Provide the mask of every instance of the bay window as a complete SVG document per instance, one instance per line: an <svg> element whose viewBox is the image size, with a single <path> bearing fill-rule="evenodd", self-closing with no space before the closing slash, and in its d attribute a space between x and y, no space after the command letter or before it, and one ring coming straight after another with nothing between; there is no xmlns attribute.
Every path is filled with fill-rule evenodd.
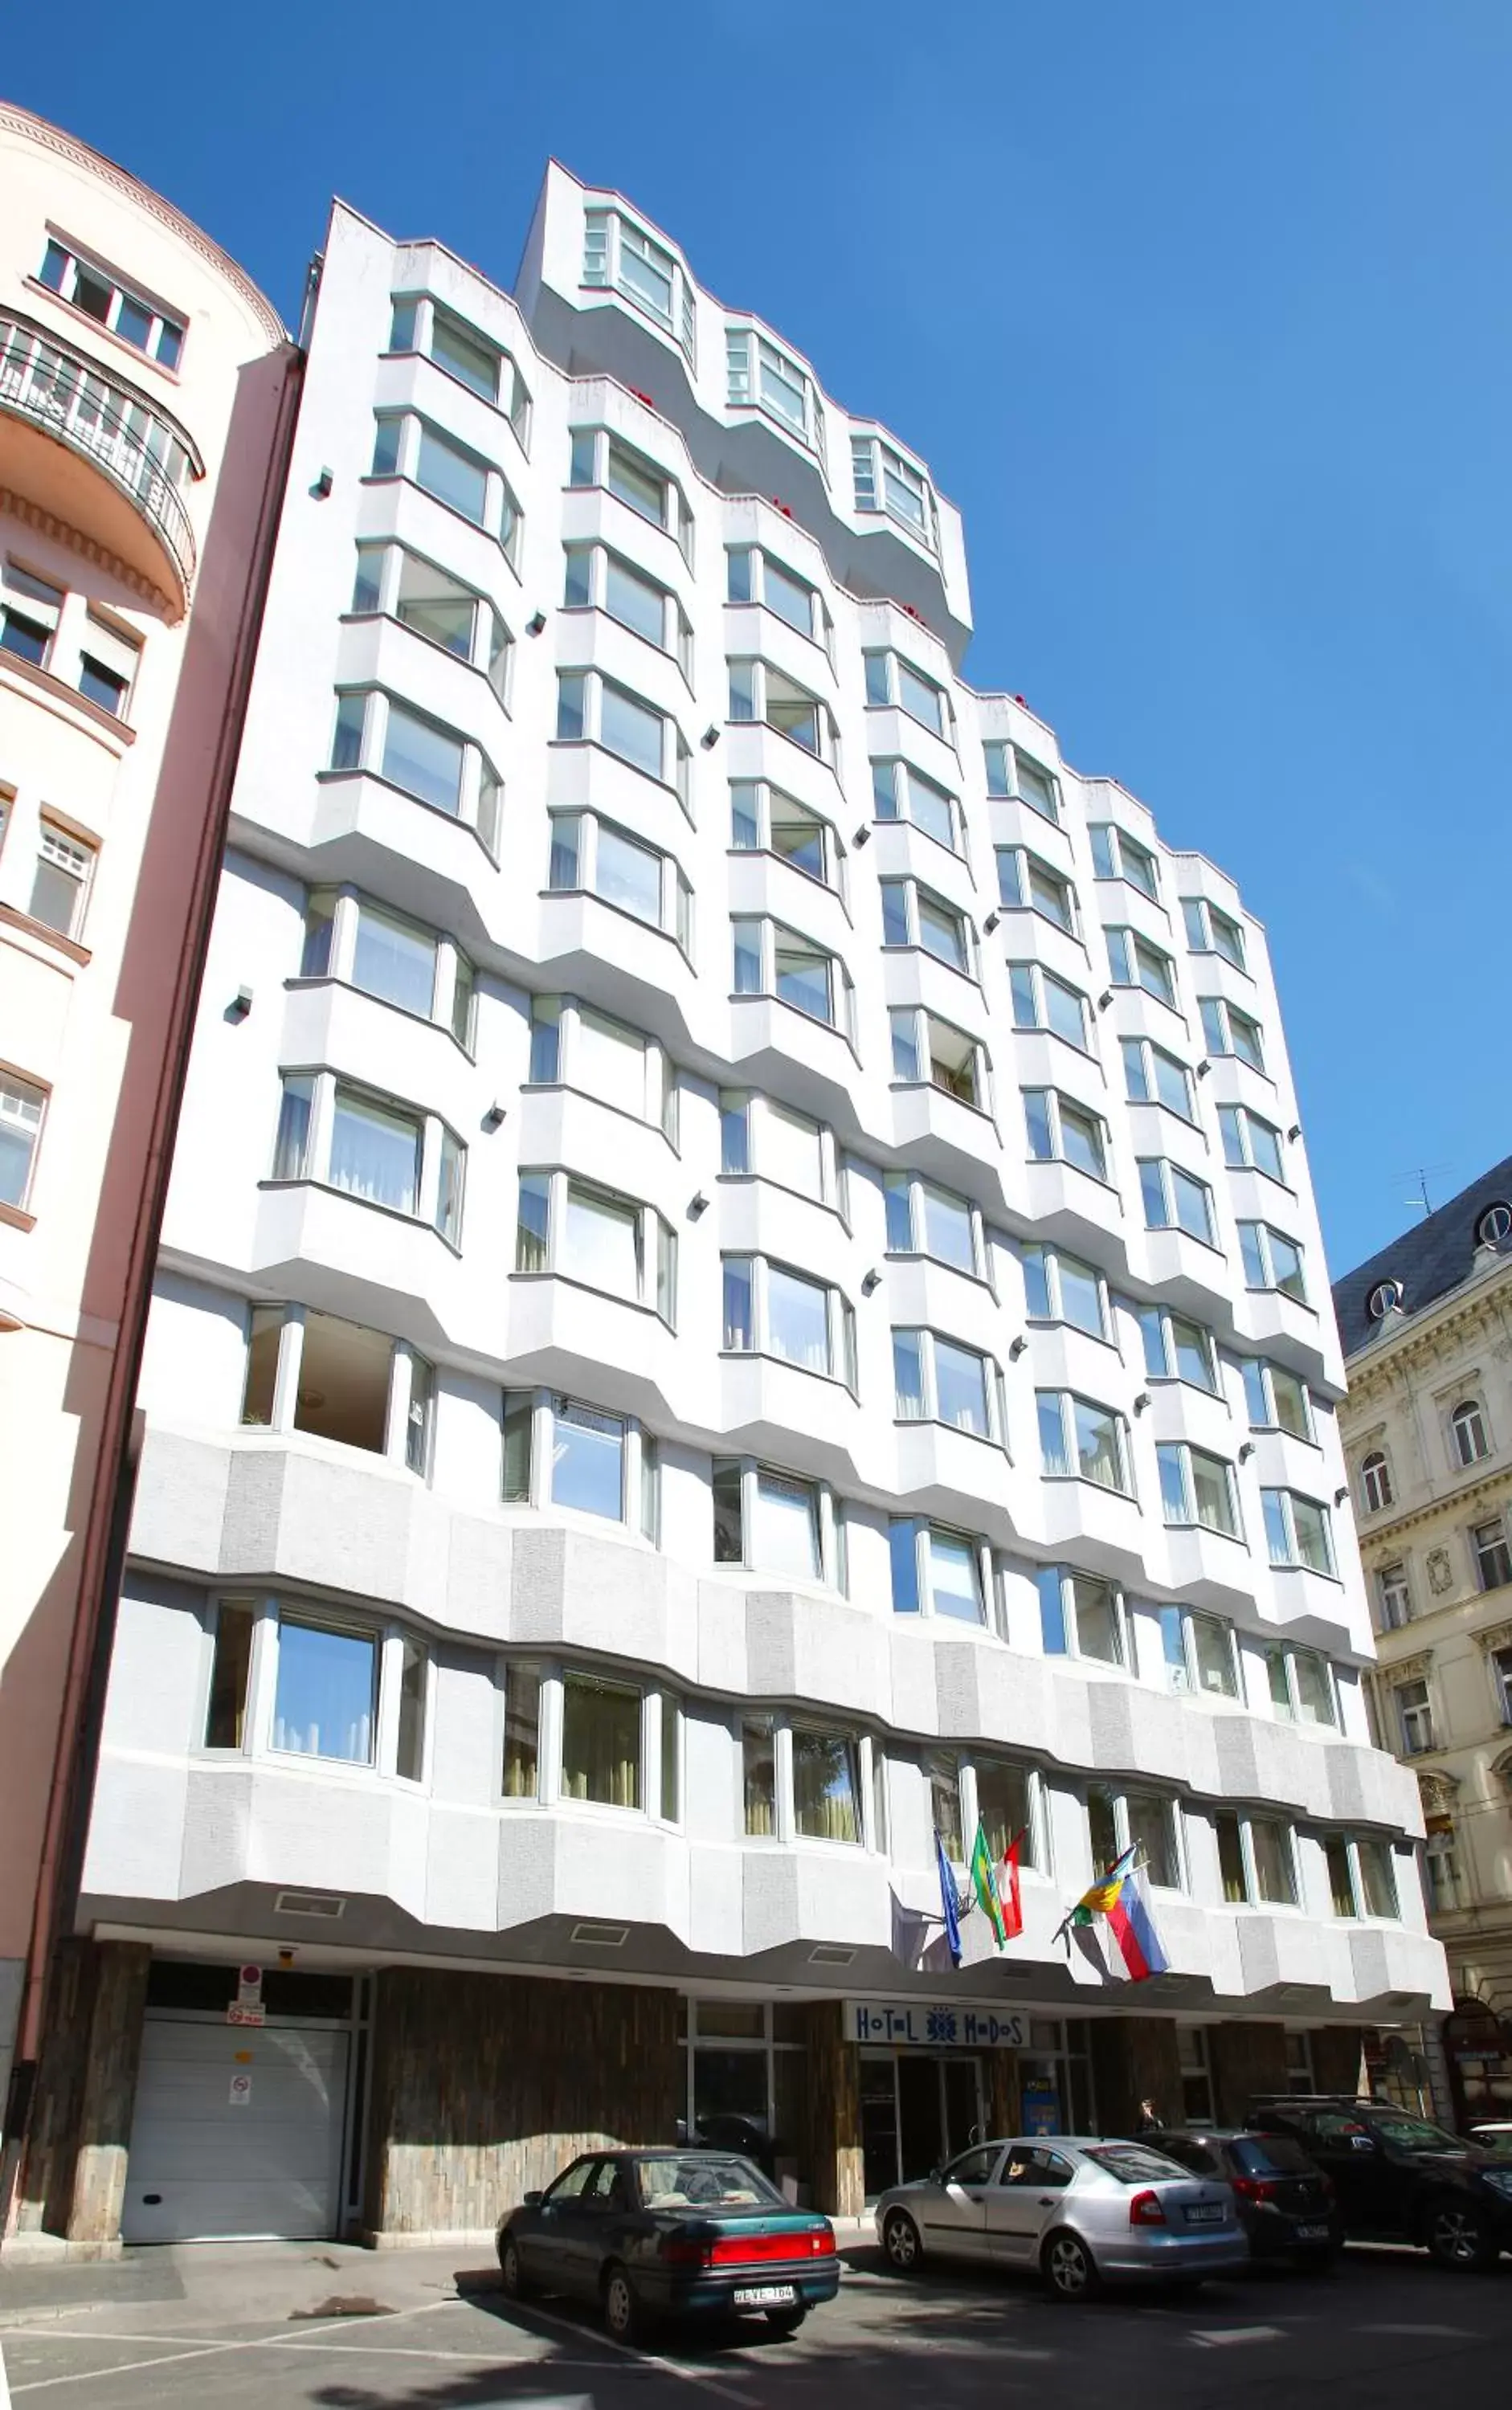
<svg viewBox="0 0 1512 2410"><path fill-rule="evenodd" d="M755 327L726 325L727 403L733 409L758 408L822 457L824 442L823 413L817 387L806 369L778 343Z"/></svg>
<svg viewBox="0 0 1512 2410"><path fill-rule="evenodd" d="M271 1745L277 1751L367 1764L373 1763L378 1695L379 1643L376 1633L343 1629L285 1612L278 1619L277 1667Z"/></svg>
<svg viewBox="0 0 1512 2410"><path fill-rule="evenodd" d="M853 992L850 976L838 957L778 922L764 918L735 916L731 922L733 948L733 992L735 996L768 995L853 1038Z"/></svg>
<svg viewBox="0 0 1512 2410"><path fill-rule="evenodd" d="M1242 1820L1243 1848L1246 1857L1246 1896L1258 1905L1297 1907L1299 1896L1292 1826L1279 1818L1250 1814Z"/></svg>
<svg viewBox="0 0 1512 2410"><path fill-rule="evenodd" d="M635 770L675 790L686 811L690 806L690 751L676 720L598 671L559 671L556 742L596 744Z"/></svg>
<svg viewBox="0 0 1512 2410"><path fill-rule="evenodd" d="M935 495L925 473L880 435L851 434L852 480L855 511L862 515L883 514L936 553L940 547Z"/></svg>
<svg viewBox="0 0 1512 2410"><path fill-rule="evenodd" d="M678 255L655 239L621 208L593 204L585 210L581 282L584 287L608 289L619 294L676 341L691 364L694 356L695 307L693 288Z"/></svg>
<svg viewBox="0 0 1512 2410"><path fill-rule="evenodd" d="M988 1055L981 1042L921 1008L895 1008L889 1010L893 1081L898 1084L928 1084L986 1114L991 1111Z"/></svg>
<svg viewBox="0 0 1512 2410"><path fill-rule="evenodd" d="M1218 1114L1225 1161L1229 1168L1254 1169L1274 1181L1287 1184L1279 1129L1243 1106L1219 1105Z"/></svg>
<svg viewBox="0 0 1512 2410"><path fill-rule="evenodd" d="M523 449L528 442L531 399L513 356L505 349L425 294L395 296L388 347L392 354L418 353L431 361L508 418Z"/></svg>
<svg viewBox="0 0 1512 2410"><path fill-rule="evenodd" d="M868 708L896 707L948 743L953 743L953 720L947 690L894 651L876 650L864 653L865 698Z"/></svg>
<svg viewBox="0 0 1512 2410"><path fill-rule="evenodd" d="M1222 997L1206 996L1199 999L1205 1047L1211 1056L1234 1056L1259 1072L1264 1072L1263 1038L1258 1023Z"/></svg>
<svg viewBox="0 0 1512 2410"><path fill-rule="evenodd" d="M1175 1228L1211 1247L1215 1245L1212 1191L1207 1183L1167 1158L1141 1158L1138 1164L1146 1228L1151 1230Z"/></svg>
<svg viewBox="0 0 1512 2410"><path fill-rule="evenodd" d="M1126 1428L1123 1416L1113 1410L1068 1391L1040 1390L1036 1393L1043 1475L1052 1478L1079 1478L1127 1496L1133 1496Z"/></svg>
<svg viewBox="0 0 1512 2410"><path fill-rule="evenodd" d="M560 1169L520 1170L515 1273L561 1277L654 1312L672 1328L676 1320L676 1233L654 1208Z"/></svg>
<svg viewBox="0 0 1512 2410"><path fill-rule="evenodd" d="M1120 1040L1127 1100L1163 1106L1187 1123L1197 1123L1191 1075L1184 1063L1146 1038L1125 1038Z"/></svg>
<svg viewBox="0 0 1512 2410"><path fill-rule="evenodd" d="M1263 1650L1269 1693L1272 1708L1280 1720L1337 1729L1339 1717L1331 1669L1328 1660L1317 1651L1289 1643L1271 1643Z"/></svg>
<svg viewBox="0 0 1512 2410"><path fill-rule="evenodd" d="M1128 1658L1124 1601L1116 1588L1107 1580L1054 1564L1039 1567L1036 1576L1040 1604L1042 1646L1046 1652L1124 1667Z"/></svg>
<svg viewBox="0 0 1512 2410"><path fill-rule="evenodd" d="M1147 1377L1159 1380L1176 1379L1214 1394L1218 1394L1215 1351L1212 1334L1195 1322L1166 1308L1152 1305L1136 1308L1142 1339Z"/></svg>
<svg viewBox="0 0 1512 2410"><path fill-rule="evenodd" d="M679 601L667 588L603 544L584 543L565 546L564 610L597 609L676 661L686 679L692 680L692 632Z"/></svg>
<svg viewBox="0 0 1512 2410"><path fill-rule="evenodd" d="M738 546L726 551L726 601L733 604L755 604L770 610L799 633L831 650L833 632L830 617L819 590L760 546Z"/></svg>
<svg viewBox="0 0 1512 2410"><path fill-rule="evenodd" d="M846 1570L843 1511L830 1486L783 1472L749 1458L715 1458L712 1470L713 1561L844 1589Z"/></svg>
<svg viewBox="0 0 1512 2410"><path fill-rule="evenodd" d="M721 1177L762 1179L823 1205L844 1211L844 1166L835 1133L825 1125L757 1092L721 1091L720 1096L721 1133Z"/></svg>
<svg viewBox="0 0 1512 2410"><path fill-rule="evenodd" d="M854 1393L856 1380L854 1311L839 1289L762 1256L734 1255L722 1257L723 1352L756 1353L774 1357L805 1371L840 1381Z"/></svg>
<svg viewBox="0 0 1512 2410"><path fill-rule="evenodd" d="M731 850L769 852L818 882L838 892L843 892L843 849L831 821L764 780L731 781Z"/></svg>
<svg viewBox="0 0 1512 2410"><path fill-rule="evenodd" d="M656 1440L636 1418L602 1411L590 1403L546 1389L505 1389L501 1418L502 1503L544 1510L565 1509L637 1528L643 1537L657 1545L660 1521L660 1455Z"/></svg>
<svg viewBox="0 0 1512 2410"><path fill-rule="evenodd" d="M880 821L906 820L953 853L964 857L967 851L965 824L958 799L901 759L873 759L872 769L875 815Z"/></svg>
<svg viewBox="0 0 1512 2410"><path fill-rule="evenodd" d="M1025 1278L1026 1314L1031 1321L1064 1322L1098 1339L1108 1339L1107 1285L1098 1270L1060 1247L1027 1243L1020 1250Z"/></svg>
<svg viewBox="0 0 1512 2410"><path fill-rule="evenodd" d="M1242 972L1246 968L1243 932L1237 922L1202 897L1185 897L1181 901L1189 951L1198 952L1216 952Z"/></svg>
<svg viewBox="0 0 1512 2410"><path fill-rule="evenodd" d="M1175 1010L1177 999L1173 965L1170 956L1131 929L1114 926L1105 930L1112 982L1115 986L1137 987Z"/></svg>
<svg viewBox="0 0 1512 2410"><path fill-rule="evenodd" d="M1302 1381L1290 1370L1264 1358L1244 1358L1242 1365L1249 1423L1256 1430L1277 1429L1307 1443L1315 1442L1310 1393Z"/></svg>
<svg viewBox="0 0 1512 2410"><path fill-rule="evenodd" d="M1215 1615L1179 1605L1162 1605L1159 1610L1163 1657L1170 1689L1179 1691L1200 1691L1212 1695L1238 1698L1239 1685L1233 1628Z"/></svg>
<svg viewBox="0 0 1512 2410"><path fill-rule="evenodd" d="M554 812L549 815L550 837L546 884L548 893L588 893L674 938L685 955L691 952L692 934L692 890L675 857L648 845L596 812Z"/></svg>
<svg viewBox="0 0 1512 2410"><path fill-rule="evenodd" d="M992 798L1010 798L1024 802L1058 826L1060 820L1059 784L1054 775L1020 748L1005 740L988 740L983 747L987 793Z"/></svg>
<svg viewBox="0 0 1512 2410"><path fill-rule="evenodd" d="M895 1419L904 1422L932 1421L1007 1448L1007 1427L1000 1369L992 1357L927 1328L895 1328L893 1332Z"/></svg>
<svg viewBox="0 0 1512 2410"><path fill-rule="evenodd" d="M1072 936L1078 936L1078 919L1075 891L1069 879L1025 848L998 846L996 849L1000 906L1004 908L1032 910Z"/></svg>
<svg viewBox="0 0 1512 2410"><path fill-rule="evenodd" d="M689 567L692 561L693 523L683 490L676 480L603 428L579 428L572 429L568 485L574 488L603 487L644 520L672 535Z"/></svg>
<svg viewBox="0 0 1512 2410"><path fill-rule="evenodd" d="M466 1147L438 1116L363 1088L329 1071L284 1074L271 1178L276 1182L314 1182L404 1216L426 1220L454 1247L459 1244Z"/></svg>
<svg viewBox="0 0 1512 2410"><path fill-rule="evenodd" d="M836 770L838 766L838 727L827 705L785 672L759 658L730 659L728 717L732 723L761 723Z"/></svg>
<svg viewBox="0 0 1512 2410"><path fill-rule="evenodd" d="M1226 1459L1184 1442L1158 1444L1156 1448L1163 1517L1168 1528L1194 1525L1234 1538L1241 1537L1233 1467Z"/></svg>
<svg viewBox="0 0 1512 2410"><path fill-rule="evenodd" d="M1341 1919L1373 1918L1394 1921L1401 1916L1395 1872L1395 1853L1389 1843L1375 1836L1331 1834L1323 1837L1333 1915ZM1435 1907L1446 1904L1435 1899Z"/></svg>
<svg viewBox="0 0 1512 2410"><path fill-rule="evenodd" d="M1085 1053L1091 1052L1088 1000L1082 992L1038 964L1010 962L1009 967L1013 1021L1016 1029L1046 1029Z"/></svg>
<svg viewBox="0 0 1512 2410"><path fill-rule="evenodd" d="M1022 1092L1031 1162L1062 1161L1105 1183L1108 1179L1106 1127L1100 1116L1054 1089L1026 1089Z"/></svg>
<svg viewBox="0 0 1512 2410"><path fill-rule="evenodd" d="M1120 881L1130 884L1153 901L1158 900L1158 875L1156 860L1153 852L1114 823L1093 822L1088 829L1096 878L1106 881Z"/></svg>
<svg viewBox="0 0 1512 2410"><path fill-rule="evenodd" d="M1240 1221L1238 1228L1246 1288L1258 1291L1277 1291L1302 1304L1307 1304L1302 1251L1296 1241L1262 1222Z"/></svg>
<svg viewBox="0 0 1512 2410"><path fill-rule="evenodd" d="M893 1517L890 1527L893 1610L898 1614L927 1614L981 1626L990 1621L989 1603L995 1599L996 1578L990 1545L973 1536L919 1517Z"/></svg>
<svg viewBox="0 0 1512 2410"><path fill-rule="evenodd" d="M240 1423L243 1427L303 1432L400 1461L423 1479L429 1475L435 1385L433 1367L405 1342L339 1318L295 1306L276 1304L251 1308Z"/></svg>
<svg viewBox="0 0 1512 2410"><path fill-rule="evenodd" d="M791 1733L794 1831L802 1837L860 1846L863 1837L857 1742L850 1735L794 1723Z"/></svg>
<svg viewBox="0 0 1512 2410"><path fill-rule="evenodd" d="M984 1236L980 1210L967 1199L918 1174L899 1171L882 1175L888 1253L924 1255L981 1279L986 1276Z"/></svg>
<svg viewBox="0 0 1512 2410"><path fill-rule="evenodd" d="M565 1086L661 1129L671 1144L677 1144L679 1084L675 1067L659 1041L572 996L537 995L531 999L531 1049L526 1085Z"/></svg>
<svg viewBox="0 0 1512 2410"><path fill-rule="evenodd" d="M1131 1847L1154 1888L1181 1889L1183 1884L1175 1804L1168 1795L1139 1789L1115 1790L1106 1784L1091 1783L1086 1792L1089 1844L1095 1878L1105 1875Z"/></svg>
<svg viewBox="0 0 1512 2410"><path fill-rule="evenodd" d="M414 485L435 501L494 538L511 566L517 570L522 525L518 502L501 469L416 412L395 412L377 414L371 476L372 480L400 479Z"/></svg>
<svg viewBox="0 0 1512 2410"><path fill-rule="evenodd" d="M502 787L490 761L476 743L377 689L345 690L339 694L330 774L357 773L377 777L413 798L472 827L492 855L498 852L502 798Z"/></svg>
<svg viewBox="0 0 1512 2410"><path fill-rule="evenodd" d="M883 945L885 949L919 948L967 977L975 978L975 933L967 919L940 897L913 878L884 878L880 881L883 925Z"/></svg>
<svg viewBox="0 0 1512 2410"><path fill-rule="evenodd" d="M453 939L387 911L354 890L313 890L307 894L299 979L345 980L367 995L447 1028L468 1053L472 1049L476 974Z"/></svg>
<svg viewBox="0 0 1512 2410"><path fill-rule="evenodd" d="M1331 1577L1334 1572L1330 1507L1287 1489L1272 1488L1261 1491L1271 1563L1279 1566L1301 1566Z"/></svg>
<svg viewBox="0 0 1512 2410"><path fill-rule="evenodd" d="M561 1679L561 1749L560 1795L564 1801L584 1802L636 1810L643 1805L642 1753L643 1694L638 1690L569 1672Z"/></svg>

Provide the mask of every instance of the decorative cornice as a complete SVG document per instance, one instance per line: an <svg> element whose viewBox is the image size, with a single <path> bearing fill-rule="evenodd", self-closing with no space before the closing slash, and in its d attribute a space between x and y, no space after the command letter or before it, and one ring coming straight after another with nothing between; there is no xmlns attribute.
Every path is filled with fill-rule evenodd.
<svg viewBox="0 0 1512 2410"><path fill-rule="evenodd" d="M1506 1316L1500 1301L1512 1281L1512 1254L1496 1258L1503 1276L1490 1275L1471 1285L1470 1282L1423 1309L1422 1318L1409 1320L1399 1332L1368 1341L1345 1361L1349 1393L1341 1411L1341 1427L1346 1421L1350 1405L1362 1403L1397 1380L1410 1386L1409 1370L1442 1354L1446 1341L1470 1328L1483 1328L1489 1337L1506 1336Z"/></svg>
<svg viewBox="0 0 1512 2410"><path fill-rule="evenodd" d="M0 513L13 516L56 544L104 571L136 595L155 615L171 620L181 614L182 605L97 541L11 489L0 486Z"/></svg>
<svg viewBox="0 0 1512 2410"><path fill-rule="evenodd" d="M1512 1619L1497 1625L1489 1626L1476 1632L1474 1636L1478 1646L1488 1654L1512 1645Z"/></svg>
<svg viewBox="0 0 1512 2410"><path fill-rule="evenodd" d="M1414 1657L1381 1664L1379 1671L1392 1688L1405 1681L1427 1678L1432 1667L1432 1653L1430 1648Z"/></svg>
<svg viewBox="0 0 1512 2410"><path fill-rule="evenodd" d="M1373 1550L1378 1544L1384 1547L1388 1560L1398 1534L1444 1516L1459 1521L1465 1506L1488 1501L1504 1491L1512 1500L1512 1467L1504 1467L1445 1492L1438 1497L1378 1524L1372 1517L1370 1528L1359 1532L1362 1546L1368 1543Z"/></svg>
<svg viewBox="0 0 1512 2410"><path fill-rule="evenodd" d="M1459 1778L1443 1771L1424 1771L1418 1774L1417 1778L1425 1814L1445 1817L1451 1813L1461 1785Z"/></svg>
<svg viewBox="0 0 1512 2410"><path fill-rule="evenodd" d="M36 145L81 168L154 219L191 249L214 271L233 286L275 346L289 340L270 303L237 262L196 225L172 205L115 163L51 123L11 104L0 103L0 134L7 133Z"/></svg>

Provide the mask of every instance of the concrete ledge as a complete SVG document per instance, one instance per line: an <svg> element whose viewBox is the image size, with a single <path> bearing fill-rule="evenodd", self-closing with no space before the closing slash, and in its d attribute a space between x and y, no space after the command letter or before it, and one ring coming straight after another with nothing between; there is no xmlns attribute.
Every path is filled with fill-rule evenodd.
<svg viewBox="0 0 1512 2410"><path fill-rule="evenodd" d="M51 2266L109 2261L120 2258L124 2247L120 2238L102 2241L77 2241L38 2232L15 2234L0 2245L0 2267Z"/></svg>
<svg viewBox="0 0 1512 2410"><path fill-rule="evenodd" d="M491 2258L495 2248L495 2229L481 2229L429 2230L385 2230L361 2229L356 2238L365 2248L376 2251L413 2249L475 2249L487 2253Z"/></svg>

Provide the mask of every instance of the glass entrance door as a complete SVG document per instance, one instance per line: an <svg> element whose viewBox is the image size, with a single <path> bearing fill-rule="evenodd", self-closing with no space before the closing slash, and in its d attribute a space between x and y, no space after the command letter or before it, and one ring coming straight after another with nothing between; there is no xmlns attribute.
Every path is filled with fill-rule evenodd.
<svg viewBox="0 0 1512 2410"><path fill-rule="evenodd" d="M983 2134L981 2059L963 2053L862 2052L860 2092L865 2190L871 2199L895 2184L924 2176Z"/></svg>

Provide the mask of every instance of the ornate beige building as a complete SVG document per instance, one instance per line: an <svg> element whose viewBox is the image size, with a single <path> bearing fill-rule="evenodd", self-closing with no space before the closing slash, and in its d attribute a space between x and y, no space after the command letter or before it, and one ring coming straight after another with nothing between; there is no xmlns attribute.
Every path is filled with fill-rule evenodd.
<svg viewBox="0 0 1512 2410"><path fill-rule="evenodd" d="M1350 1387L1340 1416L1380 1658L1370 1688L1379 1740L1416 1769L1427 1822L1426 1871L1432 1929L1445 1945L1458 2010L1446 2034L1459 2112L1508 2114L1512 2098L1512 1158L1505 1159L1334 1285ZM1486 2016L1487 2008L1501 2021L1502 2056Z"/></svg>

